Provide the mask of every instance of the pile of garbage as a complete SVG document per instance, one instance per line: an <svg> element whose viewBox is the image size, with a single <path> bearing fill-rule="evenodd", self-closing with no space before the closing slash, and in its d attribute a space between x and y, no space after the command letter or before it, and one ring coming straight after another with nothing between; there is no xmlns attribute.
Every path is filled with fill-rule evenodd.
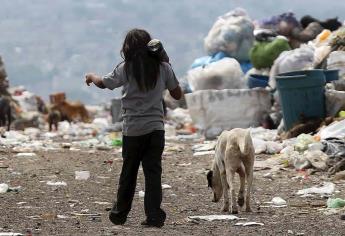
<svg viewBox="0 0 345 236"><path fill-rule="evenodd" d="M211 28L204 40L205 51L209 55L195 59L189 70L183 78L188 84L188 91L185 95L186 104L196 128L209 139L216 138L222 130L239 127L244 128L261 126L271 129L278 129L278 134L286 138L296 137L303 133L315 132L321 127L332 123L325 121L327 117L336 118L345 108L344 96L345 84L344 70L345 26L336 18L319 20L307 15L298 20L294 13L288 12L261 20L253 20L244 9L237 8L219 17ZM311 71L314 78L317 71L324 77L319 81L325 81L320 87L320 94L326 82L326 108L321 108L316 112L307 110L301 114L302 106L296 108L290 120L286 120L289 115L286 107L295 105L284 102L282 97L290 96L282 93L282 86L277 86L276 77L287 78L293 76L305 75L309 78L309 72L304 71ZM288 132L297 125L304 124L312 119L321 119L308 128L300 127L298 131L287 134L282 131ZM309 99L304 106L316 107L325 102L323 99L315 100ZM311 95L311 85L303 84L306 93L295 98L320 95Z"/></svg>

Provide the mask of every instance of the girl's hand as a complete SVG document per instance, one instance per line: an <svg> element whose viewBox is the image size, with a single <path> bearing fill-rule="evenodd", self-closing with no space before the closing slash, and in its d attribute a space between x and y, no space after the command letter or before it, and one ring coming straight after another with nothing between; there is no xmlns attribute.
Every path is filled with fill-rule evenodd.
<svg viewBox="0 0 345 236"><path fill-rule="evenodd" d="M85 75L85 82L87 85L88 86L94 82L93 80L94 74L93 73L89 73Z"/></svg>
<svg viewBox="0 0 345 236"><path fill-rule="evenodd" d="M93 73L87 73L85 76L85 82L87 85L88 86L93 83L94 84L99 88L104 89L106 88L105 85L104 85L101 77Z"/></svg>

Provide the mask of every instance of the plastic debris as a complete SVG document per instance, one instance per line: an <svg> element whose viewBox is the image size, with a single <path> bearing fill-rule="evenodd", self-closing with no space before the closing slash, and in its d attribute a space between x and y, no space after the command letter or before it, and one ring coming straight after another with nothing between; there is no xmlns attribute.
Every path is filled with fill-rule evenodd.
<svg viewBox="0 0 345 236"><path fill-rule="evenodd" d="M170 185L166 184L162 184L162 188L163 190L166 189L171 189L172 187Z"/></svg>
<svg viewBox="0 0 345 236"><path fill-rule="evenodd" d="M245 82L243 79L244 75L240 66L239 62L232 58L225 58L223 59L208 65L204 67L199 67L189 70L187 74L187 79L189 83L192 90L193 91L205 90L212 89L220 90L225 89L238 89L245 88Z"/></svg>
<svg viewBox="0 0 345 236"><path fill-rule="evenodd" d="M222 51L226 53L230 56L240 61L248 61L249 57L248 53L253 44L254 40L254 25L250 18L245 10L240 8L236 8L236 9L225 14L219 17L210 30L207 36L204 40L205 48L209 55L212 55L218 52Z"/></svg>
<svg viewBox="0 0 345 236"><path fill-rule="evenodd" d="M322 140L324 140L328 138L340 138L340 139L345 137L345 118L344 120L336 122L320 130L319 134Z"/></svg>
<svg viewBox="0 0 345 236"><path fill-rule="evenodd" d="M331 182L325 182L324 181L323 186L320 187L316 186L309 188L297 191L297 195L309 196L307 195L314 194L327 195L331 195L335 190L335 184Z"/></svg>
<svg viewBox="0 0 345 236"><path fill-rule="evenodd" d="M52 186L67 186L67 183L63 181L57 182L49 181L48 180L47 185Z"/></svg>
<svg viewBox="0 0 345 236"><path fill-rule="evenodd" d="M7 184L3 183L1 183L0 186L0 195L1 193L5 193L9 190L9 186Z"/></svg>
<svg viewBox="0 0 345 236"><path fill-rule="evenodd" d="M262 114L268 112L271 108L271 96L268 90L262 89L225 89L223 90L206 90L194 92L186 95L185 96L189 111L195 125L208 139L215 138L224 130L229 130L236 127L245 127L256 126L259 124ZM240 106L237 104L243 104ZM247 114L244 117L243 114Z"/></svg>
<svg viewBox="0 0 345 236"><path fill-rule="evenodd" d="M75 179L78 180L88 180L90 177L90 171L75 171Z"/></svg>
<svg viewBox="0 0 345 236"><path fill-rule="evenodd" d="M308 149L308 145L309 145L315 142L314 137L308 134L302 134L298 136L297 139L295 146L295 150L301 152L306 151Z"/></svg>
<svg viewBox="0 0 345 236"><path fill-rule="evenodd" d="M19 153L15 156L18 157L36 157L38 156L34 153Z"/></svg>
<svg viewBox="0 0 345 236"><path fill-rule="evenodd" d="M329 198L327 201L327 207L330 208L341 208L345 207L345 200L340 198Z"/></svg>
<svg viewBox="0 0 345 236"><path fill-rule="evenodd" d="M215 154L215 151L202 151L198 152L196 152L192 155L195 157L198 156L213 155Z"/></svg>
<svg viewBox="0 0 345 236"><path fill-rule="evenodd" d="M24 236L24 235L20 233L6 232L0 232L0 236Z"/></svg>
<svg viewBox="0 0 345 236"><path fill-rule="evenodd" d="M238 222L240 223L236 223L235 226L242 226L246 227L247 226L264 226L264 225L263 223L253 222Z"/></svg>
<svg viewBox="0 0 345 236"><path fill-rule="evenodd" d="M139 191L138 195L139 195L140 198L143 198L145 196L145 192L143 191Z"/></svg>
<svg viewBox="0 0 345 236"><path fill-rule="evenodd" d="M274 197L271 201L273 205L278 206L287 206L287 203L283 198L279 197Z"/></svg>
<svg viewBox="0 0 345 236"><path fill-rule="evenodd" d="M113 203L108 202L104 202L96 201L93 203L100 205L110 205Z"/></svg>
<svg viewBox="0 0 345 236"><path fill-rule="evenodd" d="M233 215L207 215L205 216L188 216L188 219L197 220L213 221L218 220L226 220L230 221L242 219L238 217Z"/></svg>

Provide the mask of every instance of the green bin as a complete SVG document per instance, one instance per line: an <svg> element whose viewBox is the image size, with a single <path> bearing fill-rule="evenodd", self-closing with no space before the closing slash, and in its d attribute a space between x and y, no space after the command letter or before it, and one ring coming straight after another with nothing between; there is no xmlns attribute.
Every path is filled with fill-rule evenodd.
<svg viewBox="0 0 345 236"><path fill-rule="evenodd" d="M302 118L306 119L319 118L325 118L325 96L324 94L325 76L322 70L307 70L305 71L297 71L280 74L276 76L277 86L279 93L281 107L282 107L285 130L289 130L296 124L300 122Z"/></svg>

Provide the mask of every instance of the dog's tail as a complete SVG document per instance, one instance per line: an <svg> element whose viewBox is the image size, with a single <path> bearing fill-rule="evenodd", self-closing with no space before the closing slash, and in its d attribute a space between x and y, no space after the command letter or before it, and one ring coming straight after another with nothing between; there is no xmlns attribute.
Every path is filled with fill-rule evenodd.
<svg viewBox="0 0 345 236"><path fill-rule="evenodd" d="M239 143L239 146L240 150L243 155L247 155L253 152L253 145L249 129L247 130L246 130L244 134L240 139L238 145Z"/></svg>

